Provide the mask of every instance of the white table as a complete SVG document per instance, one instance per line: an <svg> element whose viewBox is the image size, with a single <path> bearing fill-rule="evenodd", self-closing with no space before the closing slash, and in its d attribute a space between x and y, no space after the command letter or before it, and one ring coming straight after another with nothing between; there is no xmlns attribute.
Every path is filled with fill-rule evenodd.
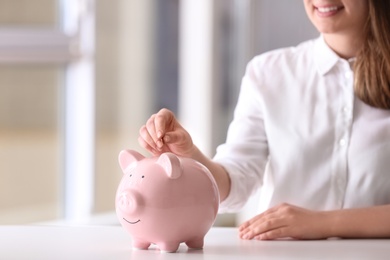
<svg viewBox="0 0 390 260"><path fill-rule="evenodd" d="M148 250L132 250L130 244L132 238L119 226L95 226L73 227L39 226L0 226L0 260L25 259L38 260L73 259L93 260L104 259L110 260L131 259L141 260L160 259L175 259L230 260L277 259L390 259L390 239L376 240L342 240L296 241L292 240L266 241L244 241L239 239L237 235L237 229L229 228L212 228L205 238L205 246L203 250L189 250L183 243L177 253L162 253L154 247Z"/></svg>

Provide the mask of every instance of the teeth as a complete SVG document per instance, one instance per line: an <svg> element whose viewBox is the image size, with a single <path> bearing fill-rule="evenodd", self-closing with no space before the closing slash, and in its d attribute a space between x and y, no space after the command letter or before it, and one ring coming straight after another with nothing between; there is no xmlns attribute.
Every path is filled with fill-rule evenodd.
<svg viewBox="0 0 390 260"><path fill-rule="evenodd" d="M338 7L336 6L332 7L318 7L318 11L322 13L325 13L334 11L338 10Z"/></svg>

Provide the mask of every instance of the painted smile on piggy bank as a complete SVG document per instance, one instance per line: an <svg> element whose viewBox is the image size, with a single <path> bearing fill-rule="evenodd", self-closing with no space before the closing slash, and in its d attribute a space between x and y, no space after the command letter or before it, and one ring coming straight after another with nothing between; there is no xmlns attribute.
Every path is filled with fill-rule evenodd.
<svg viewBox="0 0 390 260"><path fill-rule="evenodd" d="M141 221L140 220L139 218L137 221L133 222L130 221L125 218L123 218L123 220L130 224L136 224Z"/></svg>

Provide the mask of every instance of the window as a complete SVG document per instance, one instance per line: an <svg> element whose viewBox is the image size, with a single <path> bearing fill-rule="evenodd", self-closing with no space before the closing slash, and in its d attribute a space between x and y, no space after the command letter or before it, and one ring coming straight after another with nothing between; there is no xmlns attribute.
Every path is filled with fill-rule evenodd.
<svg viewBox="0 0 390 260"><path fill-rule="evenodd" d="M91 58L93 54L93 44L86 39L93 39L93 1L73 0L60 1L48 0L29 1L23 0L0 0L0 88L2 92L1 98L0 127L0 173L1 183L0 220L1 224L51 220L65 216L76 217L72 209L85 200L75 199L71 196L79 191L73 177L83 170L88 169L76 178L80 180L91 178L92 174L90 167L93 163L92 158L83 156L86 149L92 150L91 143L85 150L85 142L93 138L93 118L89 114L93 109L92 80L93 74ZM88 119L79 124L72 124L83 116ZM78 152L82 152L82 157L75 158L73 155Z"/></svg>

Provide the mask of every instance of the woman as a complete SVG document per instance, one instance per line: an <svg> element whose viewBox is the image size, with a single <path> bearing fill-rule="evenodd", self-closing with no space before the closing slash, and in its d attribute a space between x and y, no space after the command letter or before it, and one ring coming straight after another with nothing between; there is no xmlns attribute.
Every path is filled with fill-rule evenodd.
<svg viewBox="0 0 390 260"><path fill-rule="evenodd" d="M242 239L275 239L289 237L301 239L319 239L331 237L390 237L390 49L390 0L303 0L308 17L321 34L320 38L305 42L293 48L287 48L266 53L254 58L247 66L233 120L230 125L226 142L218 147L216 156L212 159L207 158L193 143L191 137L170 111L163 109L151 117L140 130L139 143L154 155L169 151L181 156L191 157L201 162L210 170L217 182L221 197L221 210L239 210L255 190L262 186L260 201L260 214L242 224L238 230Z"/></svg>

